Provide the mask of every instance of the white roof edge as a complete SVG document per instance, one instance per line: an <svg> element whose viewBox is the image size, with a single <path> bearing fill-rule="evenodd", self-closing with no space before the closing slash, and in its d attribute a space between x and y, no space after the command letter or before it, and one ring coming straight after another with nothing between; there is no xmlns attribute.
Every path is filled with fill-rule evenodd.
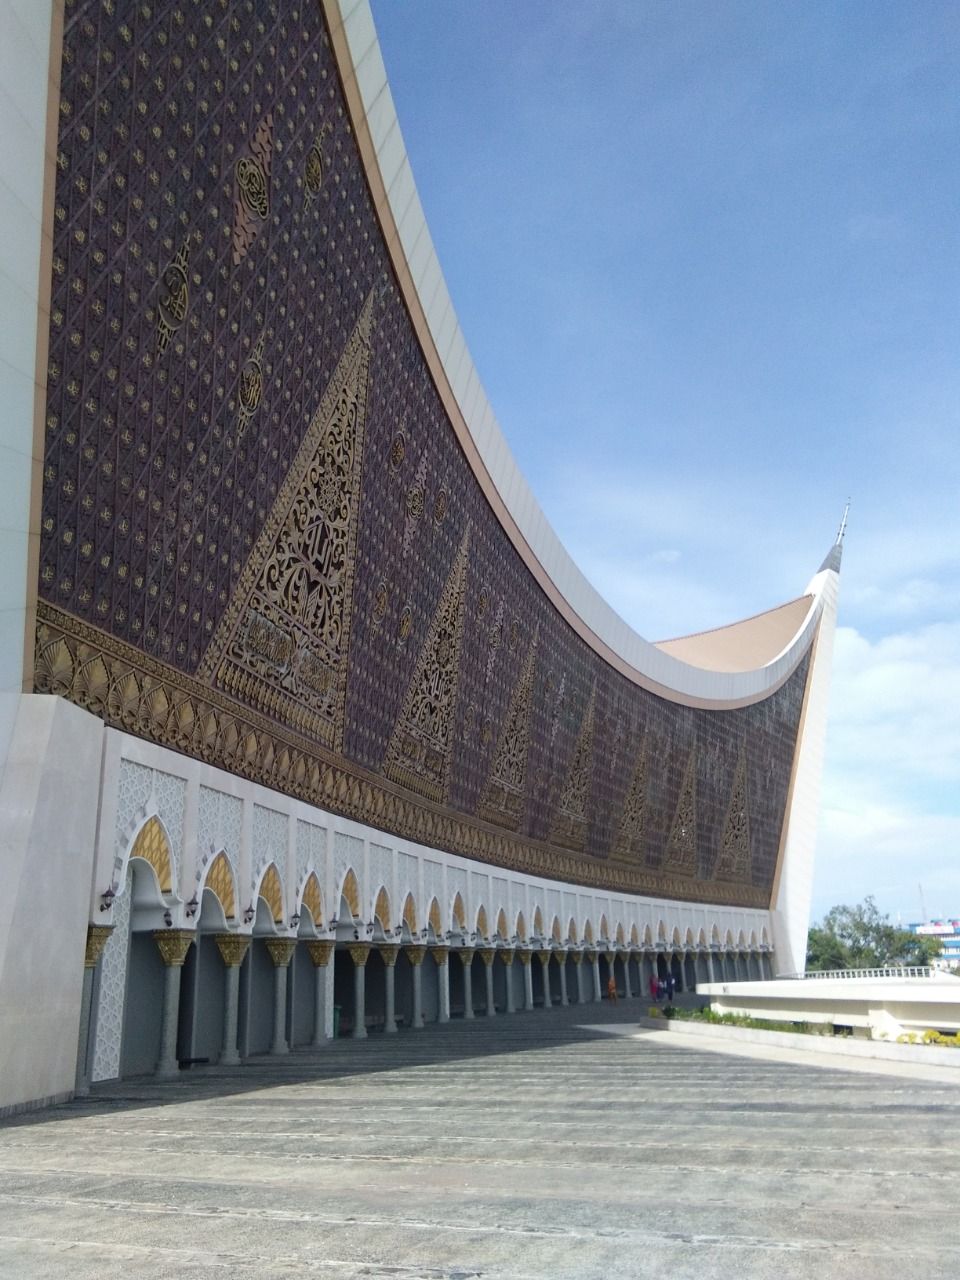
<svg viewBox="0 0 960 1280"><path fill-rule="evenodd" d="M420 281L432 280L434 288L416 295L453 397L486 473L526 545L512 537L522 557L550 581L598 643L593 645L607 661L606 647L633 680L665 696L703 705L732 707L758 701L778 688L798 665L811 644L822 607L823 570L814 577L807 591L814 599L795 637L767 663L753 670L728 673L707 670L681 661L662 651L631 628L590 583L568 553L534 497L515 460L488 401L459 324L417 195L400 208L393 205L394 182L385 195L407 265L416 250L422 259L424 234L429 256L417 270ZM344 82L354 79L379 169L385 179L404 169L412 175L379 49L369 0L324 0L332 25L341 26L352 63L353 78L341 67ZM448 359L453 352L458 368L447 367L440 354L441 345ZM453 386L471 390L462 401L455 397ZM361 60L366 74L356 75ZM371 31L377 52L372 58Z"/></svg>

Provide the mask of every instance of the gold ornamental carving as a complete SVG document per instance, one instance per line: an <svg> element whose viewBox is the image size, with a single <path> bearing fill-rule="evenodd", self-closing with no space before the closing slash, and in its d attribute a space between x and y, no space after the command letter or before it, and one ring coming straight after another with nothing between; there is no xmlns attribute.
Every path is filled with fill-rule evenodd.
<svg viewBox="0 0 960 1280"><path fill-rule="evenodd" d="M575 747L572 761L560 797L557 814L554 820L551 835L552 841L578 853L582 852L586 844L593 761L595 686L587 705Z"/></svg>
<svg viewBox="0 0 960 1280"><path fill-rule="evenodd" d="M504 949L498 949L497 954L506 967L510 967L513 961L514 955L513 949Z"/></svg>
<svg viewBox="0 0 960 1280"><path fill-rule="evenodd" d="M458 953L463 966L468 969L472 964L474 957L474 950L471 948L462 948Z"/></svg>
<svg viewBox="0 0 960 1280"><path fill-rule="evenodd" d="M395 967L398 957L400 948L397 946L382 946L378 949L386 967L391 968Z"/></svg>
<svg viewBox="0 0 960 1280"><path fill-rule="evenodd" d="M334 943L329 941L310 941L306 944L311 961L315 967L323 967L327 966L334 951Z"/></svg>
<svg viewBox="0 0 960 1280"><path fill-rule="evenodd" d="M337 750L341 747L346 679L367 389L372 298L371 294L237 584L237 588L196 673L201 681L212 680L226 694L271 715L293 729Z"/></svg>
<svg viewBox="0 0 960 1280"><path fill-rule="evenodd" d="M580 950L572 950L567 953L570 959L572 959L575 965L581 965L585 954Z"/></svg>
<svg viewBox="0 0 960 1280"><path fill-rule="evenodd" d="M348 951L354 966L360 968L365 967L370 954L371 948L368 944L353 944L348 947Z"/></svg>
<svg viewBox="0 0 960 1280"><path fill-rule="evenodd" d="M686 766L676 810L667 843L664 866L670 873L693 877L697 875L696 754L692 749Z"/></svg>
<svg viewBox="0 0 960 1280"><path fill-rule="evenodd" d="M194 942L196 934L193 930L167 929L154 931L153 936L165 966L172 967L179 967L184 964L190 945Z"/></svg>
<svg viewBox="0 0 960 1280"><path fill-rule="evenodd" d="M237 394L237 439L242 439L250 422L260 406L265 382L263 363L264 335L261 333L252 351L241 366Z"/></svg>
<svg viewBox="0 0 960 1280"><path fill-rule="evenodd" d="M431 947L430 952L435 962L439 966L443 966L447 964L448 960L448 949L443 947Z"/></svg>
<svg viewBox="0 0 960 1280"><path fill-rule="evenodd" d="M741 751L736 770L729 804L724 824L720 850L717 860L715 874L716 878L739 881L749 877L751 866L750 833L746 762L745 753Z"/></svg>
<svg viewBox="0 0 960 1280"><path fill-rule="evenodd" d="M95 626L39 600L34 683L35 692L63 696L114 726L312 804L407 838L518 873L588 885L598 890L763 909L769 907L769 887L675 875L653 868L610 861L585 861L559 848L439 808L423 797L399 794L377 774L332 753L288 720L281 724L192 676L180 673Z"/></svg>
<svg viewBox="0 0 960 1280"><path fill-rule="evenodd" d="M88 925L86 939L84 962L84 968L95 968L113 931L113 926Z"/></svg>
<svg viewBox="0 0 960 1280"><path fill-rule="evenodd" d="M267 221L270 210L270 187L273 147L273 115L268 113L258 126L250 142L249 153L240 157L234 168L235 189L233 241L233 263L238 266L250 250Z"/></svg>
<svg viewBox="0 0 960 1280"><path fill-rule="evenodd" d="M491 967L494 963L497 954L495 949L491 948L481 948L479 953L483 962L487 967Z"/></svg>
<svg viewBox="0 0 960 1280"><path fill-rule="evenodd" d="M384 772L391 779L440 805L446 799L458 686L470 532L468 526L447 580L410 683L387 752Z"/></svg>
<svg viewBox="0 0 960 1280"><path fill-rule="evenodd" d="M542 951L538 953L538 957L543 968L546 969L549 965L552 957L552 953L548 951Z"/></svg>
<svg viewBox="0 0 960 1280"><path fill-rule="evenodd" d="M539 635L536 631L516 688L513 694L486 786L477 812L481 818L515 831L522 825L524 815L526 771L535 664Z"/></svg>
<svg viewBox="0 0 960 1280"><path fill-rule="evenodd" d="M157 307L157 351L161 356L165 351L171 337L184 322L189 308L189 242L187 242L178 251L162 274L160 282L161 291Z"/></svg>
<svg viewBox="0 0 960 1280"><path fill-rule="evenodd" d="M533 953L526 951L517 951L522 964L526 967L529 967L531 963Z"/></svg>
<svg viewBox="0 0 960 1280"><path fill-rule="evenodd" d="M412 966L417 967L422 965L426 952L425 946L411 946L405 948L406 954Z"/></svg>
<svg viewBox="0 0 960 1280"><path fill-rule="evenodd" d="M647 782L647 763L646 746L645 741L641 746L636 766L627 791L614 849L614 856L627 860L642 860L645 829L645 813Z"/></svg>
<svg viewBox="0 0 960 1280"><path fill-rule="evenodd" d="M237 967L241 965L248 950L251 939L249 935L228 933L214 935L223 962L226 967Z"/></svg>
<svg viewBox="0 0 960 1280"><path fill-rule="evenodd" d="M287 967L292 959L297 943L297 939L291 938L267 937L265 941L266 947L275 967L280 968Z"/></svg>

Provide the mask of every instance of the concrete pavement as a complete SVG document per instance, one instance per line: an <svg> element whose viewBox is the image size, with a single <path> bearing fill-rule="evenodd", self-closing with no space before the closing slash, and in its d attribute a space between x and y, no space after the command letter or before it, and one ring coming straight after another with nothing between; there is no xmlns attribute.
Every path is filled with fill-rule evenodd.
<svg viewBox="0 0 960 1280"><path fill-rule="evenodd" d="M7 1278L226 1277L320 1276L401 1280L526 1280L534 1277L805 1278L900 1280L905 1271L930 1277L953 1275L960 1250L960 1174L952 1157L960 1104L955 1086L902 1076L707 1051L662 1033L634 1034L644 1001L476 1020L248 1063L241 1069L192 1071L170 1085L144 1081L100 1087L85 1101L0 1124L0 1276Z"/></svg>

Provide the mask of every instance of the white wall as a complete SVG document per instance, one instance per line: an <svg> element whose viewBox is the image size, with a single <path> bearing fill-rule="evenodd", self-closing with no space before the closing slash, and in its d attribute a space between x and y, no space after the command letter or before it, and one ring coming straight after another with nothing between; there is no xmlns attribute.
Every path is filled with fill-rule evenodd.
<svg viewBox="0 0 960 1280"><path fill-rule="evenodd" d="M21 697L0 792L3 892L0 896L0 1109L69 1095L74 1087L84 955L97 820L104 726L97 718L57 697L32 695Z"/></svg>

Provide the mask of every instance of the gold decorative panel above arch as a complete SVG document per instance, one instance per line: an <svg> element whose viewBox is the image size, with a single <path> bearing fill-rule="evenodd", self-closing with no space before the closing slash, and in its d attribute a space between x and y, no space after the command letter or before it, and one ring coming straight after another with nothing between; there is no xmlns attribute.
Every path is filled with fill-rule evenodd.
<svg viewBox="0 0 960 1280"><path fill-rule="evenodd" d="M321 927L323 923L322 895L318 878L315 872L311 872L308 877L301 896L301 902L310 912L315 927Z"/></svg>
<svg viewBox="0 0 960 1280"><path fill-rule="evenodd" d="M229 861L225 853L221 850L212 862L206 876L205 887L211 890L216 896L219 901L226 919L231 921L236 915L236 899L233 872Z"/></svg>
<svg viewBox="0 0 960 1280"><path fill-rule="evenodd" d="M275 864L271 863L264 874L258 892L258 896L264 899L270 909L274 924L280 924L283 920L283 890L280 876Z"/></svg>
<svg viewBox="0 0 960 1280"><path fill-rule="evenodd" d="M138 834L131 849L130 857L143 859L153 867L161 893L168 894L172 891L172 858L169 842L160 820L156 817L151 817L145 823Z"/></svg>

